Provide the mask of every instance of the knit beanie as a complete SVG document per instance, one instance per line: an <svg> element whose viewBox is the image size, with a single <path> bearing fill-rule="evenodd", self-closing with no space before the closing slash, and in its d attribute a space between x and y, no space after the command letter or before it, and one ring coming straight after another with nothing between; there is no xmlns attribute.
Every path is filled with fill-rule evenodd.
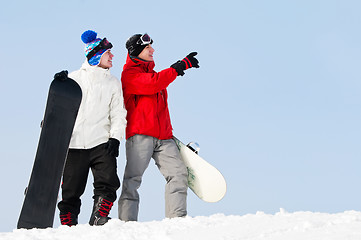
<svg viewBox="0 0 361 240"><path fill-rule="evenodd" d="M106 38L103 39L97 38L97 33L91 30L86 30L81 36L82 41L86 44L85 47L85 55L87 58L89 64L93 66L95 66L99 65L101 57L108 49L112 48L112 44L106 40ZM107 41L106 42L108 43L104 45L103 42Z"/></svg>
<svg viewBox="0 0 361 240"><path fill-rule="evenodd" d="M151 42L148 44L142 44L141 40L139 39L144 35L140 34L135 34L128 39L126 43L126 47L130 56L137 57L143 50L146 46L153 43L153 41L151 38Z"/></svg>

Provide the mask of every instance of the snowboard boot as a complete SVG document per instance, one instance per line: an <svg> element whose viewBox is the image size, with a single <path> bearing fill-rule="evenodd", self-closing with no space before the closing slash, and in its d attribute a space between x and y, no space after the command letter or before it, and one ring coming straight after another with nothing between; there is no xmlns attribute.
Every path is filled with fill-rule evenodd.
<svg viewBox="0 0 361 240"><path fill-rule="evenodd" d="M73 214L70 212L66 213L60 213L60 220L62 225L64 225L73 226L78 224L78 216L74 214Z"/></svg>
<svg viewBox="0 0 361 240"><path fill-rule="evenodd" d="M110 219L112 218L108 217L110 211L114 203L102 197L99 196L94 199L94 203L93 210L89 223L91 225L103 225L108 222L109 218Z"/></svg>

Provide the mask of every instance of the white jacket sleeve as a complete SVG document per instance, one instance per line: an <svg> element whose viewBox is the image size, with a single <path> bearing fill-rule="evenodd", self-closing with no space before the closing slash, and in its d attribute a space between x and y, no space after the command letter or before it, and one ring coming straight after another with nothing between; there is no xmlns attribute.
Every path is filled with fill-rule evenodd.
<svg viewBox="0 0 361 240"><path fill-rule="evenodd" d="M123 138L125 133L126 123L127 123L126 118L127 112L124 105L123 93L122 90L121 83L118 79L114 78L113 77L114 86L114 90L112 94L112 100L110 106L110 114L109 114L111 126L110 127L110 138L114 138L119 140L120 142Z"/></svg>

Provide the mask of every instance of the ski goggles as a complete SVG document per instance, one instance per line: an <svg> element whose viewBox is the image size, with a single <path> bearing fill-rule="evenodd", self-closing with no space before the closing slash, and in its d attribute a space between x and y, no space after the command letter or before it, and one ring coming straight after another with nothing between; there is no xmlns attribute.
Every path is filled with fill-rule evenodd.
<svg viewBox="0 0 361 240"><path fill-rule="evenodd" d="M150 36L146 33L144 34L140 37L140 38L136 43L136 44L141 45L153 44L152 43L153 41Z"/></svg>
<svg viewBox="0 0 361 240"><path fill-rule="evenodd" d="M101 50L104 50L111 49L113 46L105 37L92 51L91 50L87 56L88 61L89 60L94 56L97 55L95 54Z"/></svg>

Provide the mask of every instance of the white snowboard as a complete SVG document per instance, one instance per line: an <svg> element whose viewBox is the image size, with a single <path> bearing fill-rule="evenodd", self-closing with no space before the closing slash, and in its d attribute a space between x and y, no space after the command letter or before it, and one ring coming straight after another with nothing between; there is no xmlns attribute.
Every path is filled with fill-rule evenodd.
<svg viewBox="0 0 361 240"><path fill-rule="evenodd" d="M200 157L195 150L190 148L175 137L173 137L180 151L181 156L188 170L188 184L190 189L201 199L207 202L216 202L222 199L226 192L226 182L224 178L220 172L213 166Z"/></svg>

